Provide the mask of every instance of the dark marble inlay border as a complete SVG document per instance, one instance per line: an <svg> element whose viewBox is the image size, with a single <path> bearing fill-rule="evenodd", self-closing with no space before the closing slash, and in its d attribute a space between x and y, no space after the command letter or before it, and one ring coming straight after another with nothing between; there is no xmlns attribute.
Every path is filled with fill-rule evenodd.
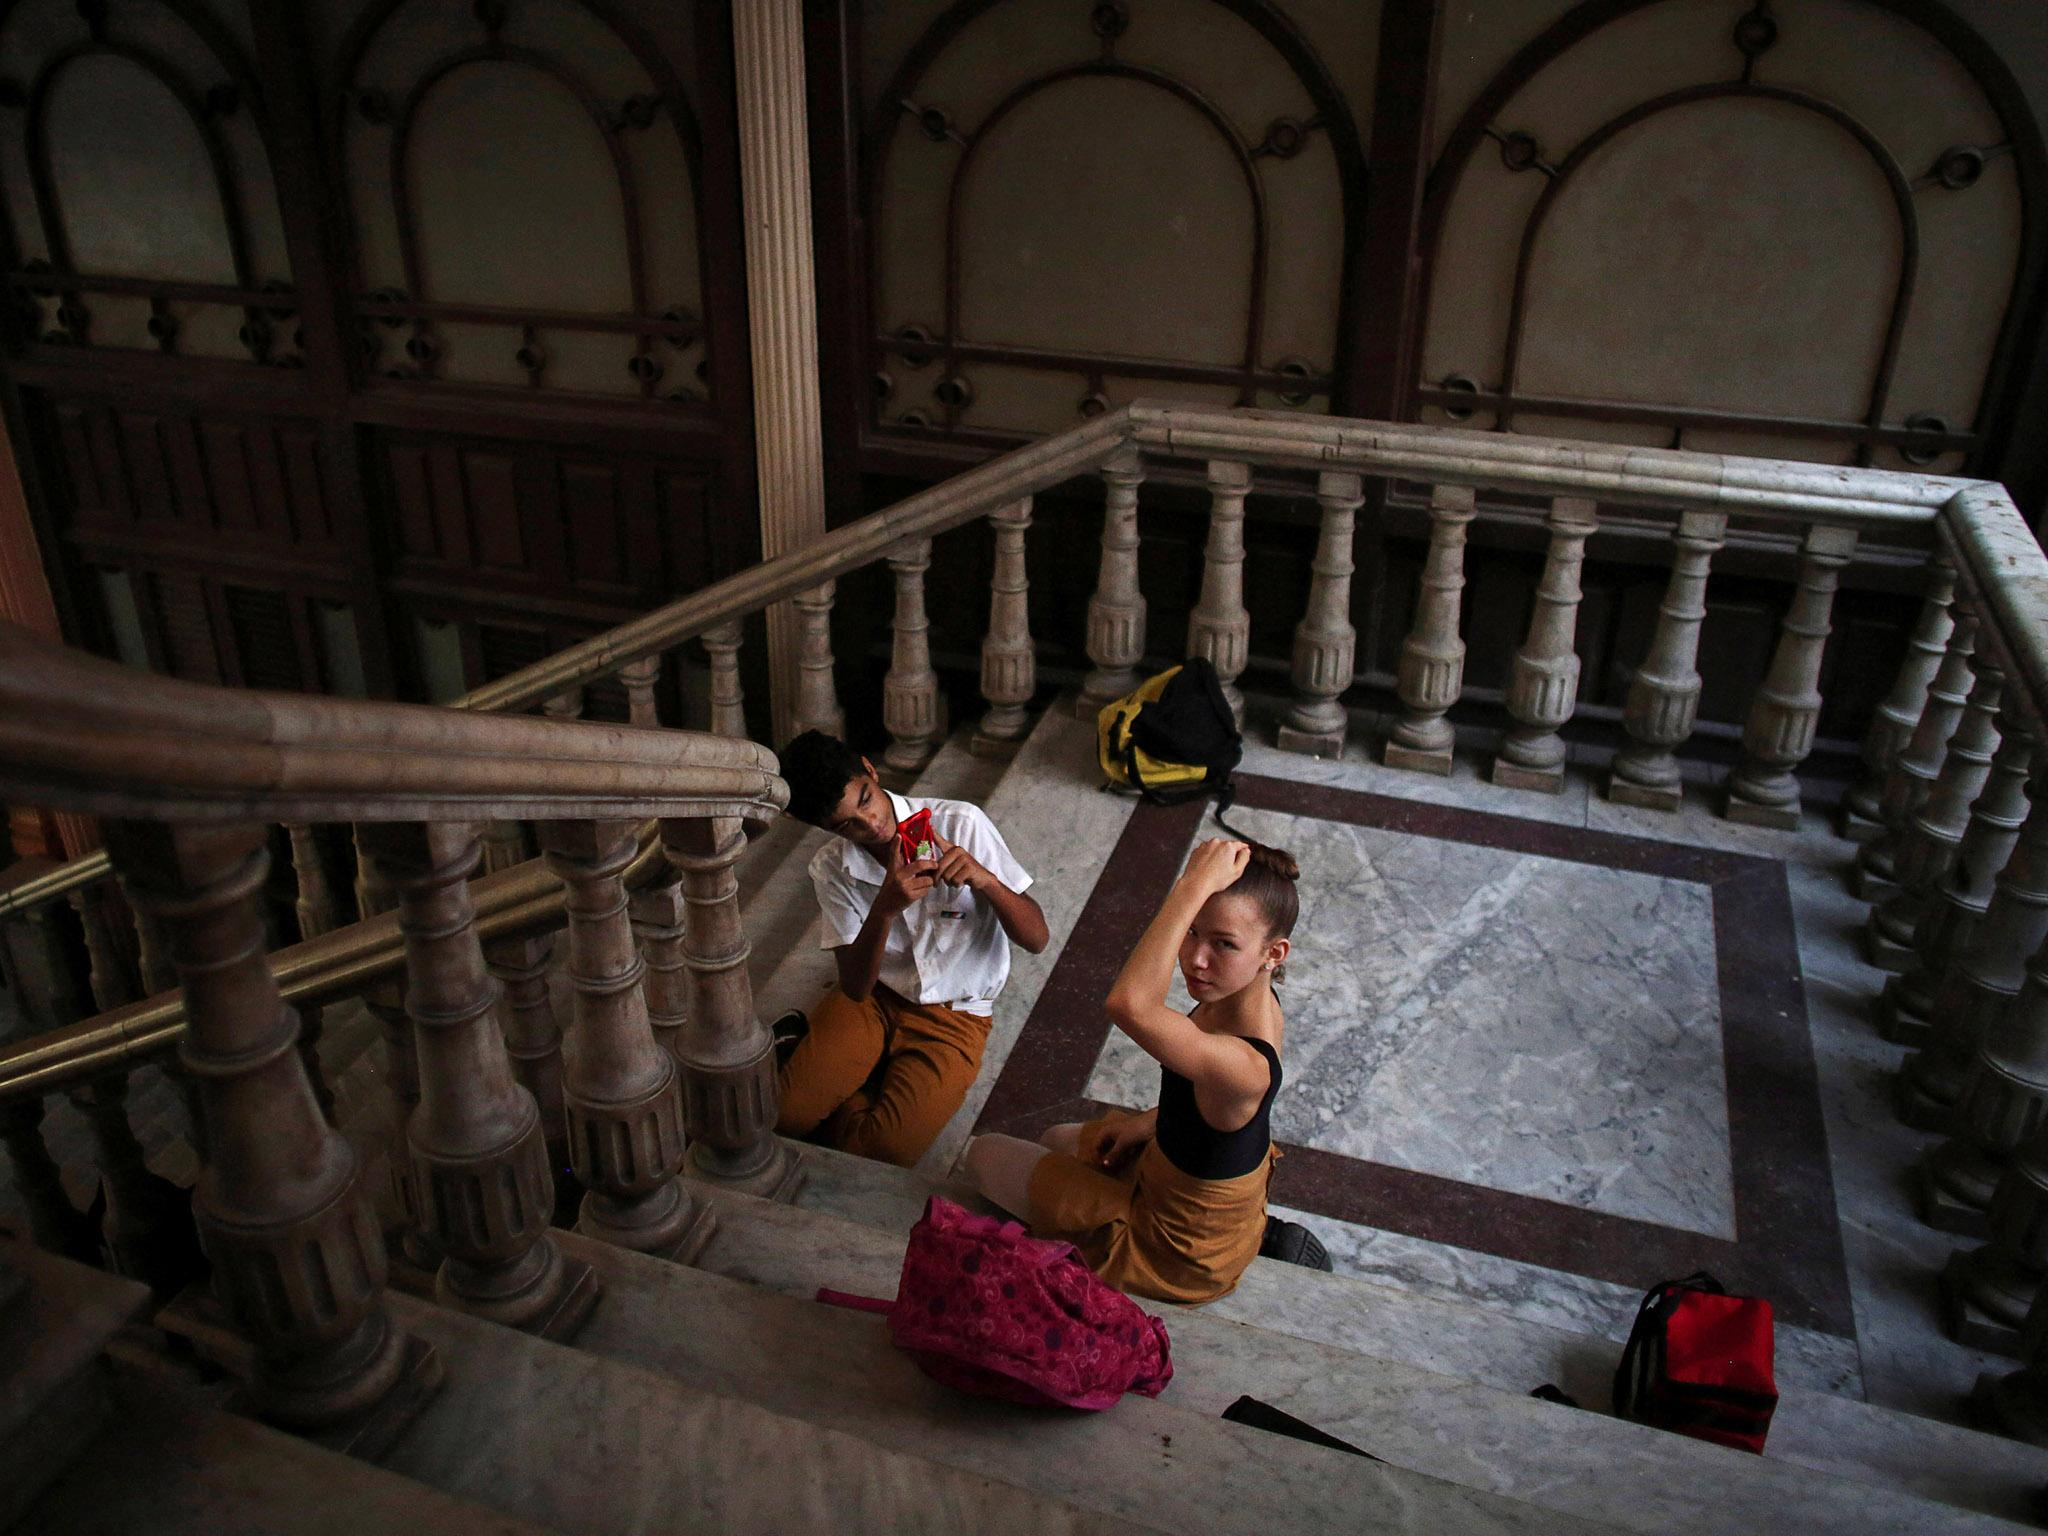
<svg viewBox="0 0 2048 1536"><path fill-rule="evenodd" d="M1311 784L1240 775L1239 805L1705 884L1712 898L1737 1238L1732 1241L1287 1143L1275 1175L1274 1200L1314 1213L1641 1289L1704 1267L1735 1291L1769 1297L1783 1322L1853 1339L1854 1327L1789 893L1781 861ZM1166 809L1140 804L1125 828L991 1092L976 1128L1033 1136L1049 1125L1102 1112L1085 1090L1109 1030L1100 1001L1174 879L1207 809L1200 804Z"/></svg>

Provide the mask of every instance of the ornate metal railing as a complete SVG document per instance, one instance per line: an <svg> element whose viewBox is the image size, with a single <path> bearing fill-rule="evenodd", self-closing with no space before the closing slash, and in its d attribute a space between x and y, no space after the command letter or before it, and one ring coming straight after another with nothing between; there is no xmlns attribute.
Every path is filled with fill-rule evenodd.
<svg viewBox="0 0 2048 1536"><path fill-rule="evenodd" d="M1901 972L1882 1007L1886 1031L1922 1046L1901 1074L1904 1112L1952 1134L1924 1171L1928 1217L1996 1240L1953 1268L1946 1288L1956 1326L2017 1330L2048 1262L2048 1139L2034 1137L2048 1102L2048 770L2034 755L2048 695L2048 559L2001 487L1966 479L1273 413L1138 404L996 460L465 696L458 711L409 711L462 731L570 730L583 686L616 677L639 724L653 725L655 692L669 652L700 639L711 657L711 731L742 736L741 619L773 603L794 599L803 621L794 721L839 729L830 625L836 580L881 560L892 570L896 600L882 710L892 767L914 771L940 744L939 682L928 651L923 582L933 540L986 519L995 551L977 744L992 751L1022 738L1038 688L1024 557L1033 495L1080 475L1099 474L1106 494L1098 579L1088 611L1083 709L1133 687L1147 653L1137 508L1147 474L1198 467L1211 493L1202 583L1188 622L1188 651L1211 659L1234 699L1248 658L1242 520L1256 481L1312 475L1321 519L1278 737L1283 748L1329 753L1345 746L1356 637L1348 620L1353 520L1369 477L1425 488L1430 531L1413 626L1402 647L1388 763L1446 774L1456 745L1448 716L1463 694L1462 590L1465 534L1482 491L1547 502L1545 559L1527 635L1515 655L1489 771L1496 782L1540 793L1561 787L1579 676L1574 644L1582 560L1613 508L1669 525L1671 565L1654 631L1631 685L1604 787L1613 799L1668 810L1681 804L1679 757L1695 726L1708 573L1734 522L1776 533L1797 548L1793 590L1718 802L1728 817L1773 828L1798 826L1834 593L1864 534L1925 552L1924 603L1899 675L1864 737L1865 776L1844 805L1843 832L1862 841L1850 877L1876 903L1866 941L1872 958ZM550 866L565 882L575 977L585 990L593 1029L643 1030L648 1015L689 1020L670 1036L684 1083L731 1084L731 1062L758 1062L767 1045L747 999L730 868L740 849L734 812L665 824L735 829L700 848L669 834L671 865L694 890L687 924L676 889L639 913L646 982L631 982L633 936L616 883L631 839L576 843L557 822L517 797L458 797L466 816L541 818ZM475 845L442 829L453 810L420 800L405 836L361 827L363 912L396 901L421 924L457 897ZM109 714L101 754L38 752L22 730L0 730L0 762L27 799L120 813L134 805L78 786L92 764L132 764L134 720ZM501 1052L474 964L450 996L415 1004L411 1034L422 1052ZM0 1053L0 1100L82 1081L128 1048L161 1048L161 1032L56 1059L31 1044ZM772 1074L751 1079L767 1096L743 1123L696 1111L713 1174L745 1178L773 1120ZM241 815L392 817L398 785L377 802L248 800ZM188 908L160 893L115 844L144 916ZM223 775L203 762L181 787L189 804L223 794ZM541 966L530 951L497 967L530 1000ZM2004 1399L2015 1418L2048 1401L2029 1371ZM705 740L611 728L599 756L629 741ZM692 1010L672 998L679 952L695 978ZM416 1133L411 1165L426 1188L437 1167ZM431 1198L420 1194L417 1227L431 1257ZM190 979L193 1055L203 1009ZM505 718L536 705L560 721ZM632 1241L629 1220L596 1228Z"/></svg>

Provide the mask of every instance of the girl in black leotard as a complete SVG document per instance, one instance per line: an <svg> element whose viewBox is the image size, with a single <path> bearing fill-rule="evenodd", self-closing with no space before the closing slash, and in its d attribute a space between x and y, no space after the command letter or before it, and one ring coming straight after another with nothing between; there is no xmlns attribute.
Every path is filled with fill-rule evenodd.
<svg viewBox="0 0 2048 1536"><path fill-rule="evenodd" d="M1261 1245L1271 1157L1270 1110L1281 1081L1282 1012L1272 987L1288 954L1297 909L1295 861L1283 852L1231 839L1201 843L1120 974L1106 1004L1111 1019L1161 1064L1161 1096L1155 1110L1051 1128L1038 1144L996 1134L978 1138L969 1146L966 1169L983 1194L1027 1220L1036 1233L1070 1239L1105 1280L1135 1294L1178 1302L1205 1302L1230 1291ZM1177 959L1195 1008L1185 1016L1165 1003Z"/></svg>

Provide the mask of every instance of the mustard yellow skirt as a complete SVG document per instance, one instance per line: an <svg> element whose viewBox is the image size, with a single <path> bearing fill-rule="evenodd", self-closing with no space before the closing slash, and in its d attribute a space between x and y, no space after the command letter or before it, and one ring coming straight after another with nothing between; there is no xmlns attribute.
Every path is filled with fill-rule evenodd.
<svg viewBox="0 0 2048 1536"><path fill-rule="evenodd" d="M1274 1154L1249 1173L1226 1180L1198 1179L1179 1170L1154 1142L1147 1144L1128 1172L1119 1175L1065 1154L1049 1153L1035 1167L1029 1186L1033 1234L1071 1241L1101 1279L1125 1293L1168 1302L1198 1305L1229 1293L1259 1250L1264 1236L1266 1196ZM1088 1123L1079 1133L1082 1147L1090 1146L1102 1127L1123 1116L1117 1113Z"/></svg>

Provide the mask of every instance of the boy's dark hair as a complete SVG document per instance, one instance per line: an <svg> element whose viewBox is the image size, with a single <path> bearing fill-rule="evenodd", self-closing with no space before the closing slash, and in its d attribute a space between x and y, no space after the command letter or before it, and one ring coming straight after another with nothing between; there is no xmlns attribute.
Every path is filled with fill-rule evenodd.
<svg viewBox="0 0 2048 1536"><path fill-rule="evenodd" d="M812 825L821 825L840 801L848 783L863 776L867 771L861 759L843 741L816 730L807 730L790 741L779 754L780 772L790 788L788 813Z"/></svg>

